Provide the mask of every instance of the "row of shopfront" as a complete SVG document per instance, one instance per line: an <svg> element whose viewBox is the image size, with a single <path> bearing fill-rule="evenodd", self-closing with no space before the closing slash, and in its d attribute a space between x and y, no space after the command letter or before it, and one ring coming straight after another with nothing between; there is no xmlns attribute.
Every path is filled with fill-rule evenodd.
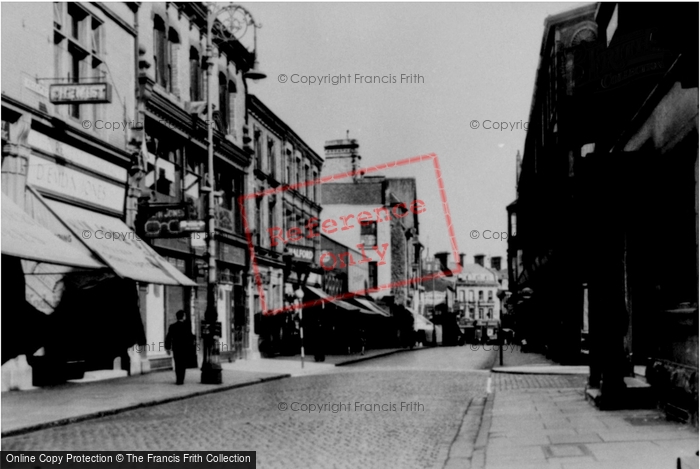
<svg viewBox="0 0 700 469"><path fill-rule="evenodd" d="M207 261L203 233L193 233L186 236L148 239L142 231L125 225L129 183L128 158L113 162L104 158L105 148L80 143L65 132L53 132L52 125L3 101L3 120L2 211L3 370L12 369L4 383L7 388L24 388L82 378L85 372L110 369L132 375L172 366L163 345L167 327L175 321L175 312L184 309L197 337L201 339L203 315L207 305ZM218 347L221 360L297 353L300 347L300 328L305 327L308 353L356 350L363 343L369 346L386 345L386 338L395 336L395 324L388 307L381 307L365 297L333 299L349 291L348 272L322 269L318 264L319 253L309 246L288 246L283 254L257 247L251 260L244 238L220 223L217 232L217 309L221 330ZM303 308L292 308L302 302Z"/></svg>

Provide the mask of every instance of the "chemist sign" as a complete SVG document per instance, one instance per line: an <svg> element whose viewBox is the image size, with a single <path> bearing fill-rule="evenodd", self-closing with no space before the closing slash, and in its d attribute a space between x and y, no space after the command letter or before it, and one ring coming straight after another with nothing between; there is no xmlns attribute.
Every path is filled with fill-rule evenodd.
<svg viewBox="0 0 700 469"><path fill-rule="evenodd" d="M49 93L50 101L54 104L82 104L111 103L111 87L109 83L66 83L64 84L54 84L50 85Z"/></svg>

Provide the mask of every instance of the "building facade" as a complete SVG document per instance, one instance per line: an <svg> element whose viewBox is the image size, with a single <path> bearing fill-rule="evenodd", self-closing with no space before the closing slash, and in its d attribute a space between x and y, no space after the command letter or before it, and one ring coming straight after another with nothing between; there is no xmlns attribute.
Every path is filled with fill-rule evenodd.
<svg viewBox="0 0 700 469"><path fill-rule="evenodd" d="M390 178L359 173L361 157L358 153L359 144L353 139L327 141L325 146L328 165L324 169L324 177L356 172L351 176L325 182L321 186L323 193L323 217L334 221L341 228L324 231L333 240L364 253L361 263L368 263L370 295L376 299L390 297L393 304L412 309L420 306L419 281L422 269L420 259L422 246L419 240L419 214L424 208L419 207L415 178ZM352 218L363 219L355 223Z"/></svg>
<svg viewBox="0 0 700 469"><path fill-rule="evenodd" d="M516 323L559 360L573 362L580 353L582 331L586 332L590 364L589 394L599 405L613 407L628 404L640 386L629 386L634 367L643 370L665 409L686 419L697 421L697 330L698 298L697 119L698 96L697 49L697 5L654 5L601 3L548 18L518 184L518 200L509 206L509 278L515 306Z"/></svg>
<svg viewBox="0 0 700 469"><path fill-rule="evenodd" d="M57 267L38 258L31 261L3 249L3 263L10 262L12 277L19 283L12 288L3 283L3 294L11 292L18 304L26 304L25 314L34 318L33 345L3 357L4 365L21 353L26 359L21 366L31 365L34 385L51 384L82 376L89 371L111 369L118 373L141 373L149 369L144 328L147 321L143 294L157 285L177 288L190 287L195 284L132 232L136 196L131 188L138 163L132 140L141 128L136 97L138 42L138 4L45 3L32 5L11 5L3 9L3 65L13 72L4 74L2 87L3 141L2 169L4 197L8 197L31 219L92 260L94 272ZM12 322L27 319L4 314L10 332ZM24 242L32 243L28 232ZM11 341L24 341L17 335ZM51 340L52 334L62 340ZM115 239L114 233L124 233Z"/></svg>
<svg viewBox="0 0 700 469"><path fill-rule="evenodd" d="M579 360L581 348L581 329L583 313L583 282L580 271L577 267L578 246L571 241L575 233L576 215L572 210L574 193L574 156L580 149L573 136L581 131L576 122L577 110L570 98L574 81L581 59L576 63L577 52L597 40L598 29L595 19L596 5L592 4L546 18L543 38L522 162L518 170L517 200L508 207L509 224L508 253L509 287L521 308L516 308L517 334L535 349L545 351L564 363L574 363ZM527 301L518 301L527 295Z"/></svg>
<svg viewBox="0 0 700 469"><path fill-rule="evenodd" d="M211 87L207 83L206 43L207 11L203 4L157 2L143 5L138 14L139 40L139 116L144 124L142 139L143 168L139 204L139 227L157 250L179 269L197 280L197 288L155 288L146 292L143 299L148 311L147 337L152 343L162 341L168 325L175 321L175 312L185 310L197 336L201 337L201 325L207 304L207 283L206 232L169 232L163 229L148 231L154 220L168 221L167 214L175 213L191 221L204 220L207 212L206 180L207 164L207 126L213 127L214 147L214 186L218 193L216 207L216 260L217 266L216 307L221 328L219 351L223 359L243 358L250 349L250 324L246 301L249 286L247 245L238 198L250 191L249 170L252 148L244 143L248 134L246 123L246 72L253 67L253 54L238 41L214 42L211 64ZM169 367L171 362L163 350L148 351L154 367ZM206 122L206 100L214 104L213 122Z"/></svg>
<svg viewBox="0 0 700 469"><path fill-rule="evenodd" d="M295 302L295 292L305 285L322 286L322 277L319 261L321 239L317 232L310 236L306 226L319 221L321 209L319 185L313 182L319 177L324 160L256 96L248 95L248 124L251 130L254 159L253 164L251 194L262 194L247 201L247 226L252 230L256 265L261 281L252 292L250 305L255 326L253 340L256 352L272 355L286 351L293 352L297 350L299 323L294 321L295 311L287 309ZM295 230L302 234L297 236Z"/></svg>

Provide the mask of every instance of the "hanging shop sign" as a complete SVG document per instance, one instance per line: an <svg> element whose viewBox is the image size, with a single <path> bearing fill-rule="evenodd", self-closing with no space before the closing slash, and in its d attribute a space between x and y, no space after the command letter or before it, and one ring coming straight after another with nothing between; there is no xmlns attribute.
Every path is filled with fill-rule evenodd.
<svg viewBox="0 0 700 469"><path fill-rule="evenodd" d="M139 207L140 214L139 218L141 222L139 227L144 236L150 238L169 238L186 236L193 232L199 232L204 231L205 225L204 221L190 219L197 214L192 213L191 206L186 203L152 203L147 205L143 205Z"/></svg>
<svg viewBox="0 0 700 469"><path fill-rule="evenodd" d="M67 83L63 84L50 84L49 97L52 104L84 104L111 103L111 85L108 83Z"/></svg>
<svg viewBox="0 0 700 469"><path fill-rule="evenodd" d="M296 245L287 245L288 252L292 255L292 259L295 261L309 262L309 263L313 262L314 258L315 251L313 247L302 246Z"/></svg>

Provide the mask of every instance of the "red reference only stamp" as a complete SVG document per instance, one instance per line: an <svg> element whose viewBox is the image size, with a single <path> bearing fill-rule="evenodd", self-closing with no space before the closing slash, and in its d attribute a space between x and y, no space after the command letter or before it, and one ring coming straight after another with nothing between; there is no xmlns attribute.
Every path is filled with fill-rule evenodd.
<svg viewBox="0 0 700 469"><path fill-rule="evenodd" d="M430 210L442 211L446 222L446 228L454 258L458 258L458 250L437 155L427 154L289 185L282 186L240 196L238 202L241 212L255 281L263 315L271 315L332 301L381 292L391 293L402 287L445 276L446 271L420 275L410 274L407 267L402 270L391 266L392 262L406 266L411 255L403 244L400 248L394 245L400 238L397 233L405 237L407 242L417 234L413 221ZM281 245L286 253L316 266L316 270L323 274L360 266L373 268L374 285L361 284L349 291L335 294L325 291L325 298L284 305L284 301L266 297L265 285L270 279L263 276L253 240L253 228L259 233L257 241L265 249L279 253ZM338 189L341 196L322 206L320 217L310 216L305 220L297 220L294 216L282 226L251 227L246 211L246 201L282 197L286 191L299 191L317 185L316 193L321 193L320 184L327 184L323 190L330 191ZM392 192L391 180L407 181L407 178L387 178L388 186L381 177L358 182L356 178L380 171L417 163L432 164L442 207L429 207L423 199L416 197L399 197L408 193L416 194L415 182L411 190L399 183L397 189ZM333 243L335 249L314 249L322 235ZM258 212L256 222L261 224L261 218ZM399 259L405 252L406 258Z"/></svg>

